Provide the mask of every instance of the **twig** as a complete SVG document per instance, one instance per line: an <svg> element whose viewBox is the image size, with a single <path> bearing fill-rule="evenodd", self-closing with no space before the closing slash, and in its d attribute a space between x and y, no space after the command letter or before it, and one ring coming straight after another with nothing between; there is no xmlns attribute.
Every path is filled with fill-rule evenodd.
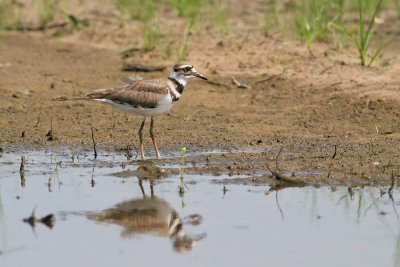
<svg viewBox="0 0 400 267"><path fill-rule="evenodd" d="M69 25L69 23L64 21L65 22L57 22L49 24L44 24L37 26L26 25L22 26L14 27L8 27L7 30L26 31L42 31L48 29L60 28L65 27Z"/></svg>
<svg viewBox="0 0 400 267"><path fill-rule="evenodd" d="M277 133L273 133L275 138L276 138L276 142L279 143L281 142L277 135L275 134Z"/></svg>
<svg viewBox="0 0 400 267"><path fill-rule="evenodd" d="M94 159L97 159L97 155L96 144L94 137L94 129L95 128L91 127L91 133L93 145L94 155Z"/></svg>
<svg viewBox="0 0 400 267"><path fill-rule="evenodd" d="M278 161L279 157L283 150L283 147L281 147L275 159L275 166L277 170L279 169L278 166Z"/></svg>
<svg viewBox="0 0 400 267"><path fill-rule="evenodd" d="M281 76L285 74L286 72L286 67L285 70L284 68L280 74L274 74L269 76L269 77L259 80L255 82L256 84L266 82Z"/></svg>
<svg viewBox="0 0 400 267"><path fill-rule="evenodd" d="M269 166L270 165L266 164L266 168L270 171L273 176L277 180L284 183L284 184L289 185L305 186L306 185L305 182L301 181L297 181L284 176L277 171L273 171ZM283 148L281 147L275 159L276 170L278 170L278 160Z"/></svg>
<svg viewBox="0 0 400 267"><path fill-rule="evenodd" d="M282 208L280 206L278 198L278 191L276 191L276 203L281 215L282 219L283 221L284 219L284 214Z"/></svg>
<svg viewBox="0 0 400 267"><path fill-rule="evenodd" d="M130 160L132 155L131 156L130 149L130 145L127 145L126 151L126 155L128 162Z"/></svg>
<svg viewBox="0 0 400 267"><path fill-rule="evenodd" d="M207 80L206 82L212 85L223 87L228 88L230 88L228 85L221 83L210 80Z"/></svg>
<svg viewBox="0 0 400 267"><path fill-rule="evenodd" d="M232 79L232 83L238 87L238 88L245 89L251 89L251 87L247 85L241 83L233 77L230 79Z"/></svg>
<svg viewBox="0 0 400 267"><path fill-rule="evenodd" d="M392 169L391 180L391 185L388 191L388 194L391 200L392 199L393 201L393 189L394 187L397 183L397 175L398 177L397 173L395 176L393 171Z"/></svg>
<svg viewBox="0 0 400 267"><path fill-rule="evenodd" d="M51 119L51 127L47 134L46 133L47 141L52 141L54 140L52 124L52 117Z"/></svg>
<svg viewBox="0 0 400 267"><path fill-rule="evenodd" d="M25 156L21 156L20 168L19 171L20 173L21 187L25 187L25 168L24 170L25 164Z"/></svg>
<svg viewBox="0 0 400 267"><path fill-rule="evenodd" d="M41 111L40 113L36 123L34 127L36 127L34 128L38 127L41 119Z"/></svg>
<svg viewBox="0 0 400 267"><path fill-rule="evenodd" d="M337 145L334 145L334 153L331 158L334 159L336 157L337 153Z"/></svg>
<svg viewBox="0 0 400 267"><path fill-rule="evenodd" d="M337 81L339 82L335 82L328 85L322 88L321 90L324 90L330 88L330 87L338 85L342 83L342 81Z"/></svg>

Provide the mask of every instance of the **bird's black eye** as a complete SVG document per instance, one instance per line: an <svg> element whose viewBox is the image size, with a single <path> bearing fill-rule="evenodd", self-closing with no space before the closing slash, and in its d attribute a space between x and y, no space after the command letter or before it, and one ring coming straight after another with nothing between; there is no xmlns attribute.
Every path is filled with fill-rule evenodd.
<svg viewBox="0 0 400 267"><path fill-rule="evenodd" d="M189 67L185 67L184 70L186 72L188 72L192 69Z"/></svg>

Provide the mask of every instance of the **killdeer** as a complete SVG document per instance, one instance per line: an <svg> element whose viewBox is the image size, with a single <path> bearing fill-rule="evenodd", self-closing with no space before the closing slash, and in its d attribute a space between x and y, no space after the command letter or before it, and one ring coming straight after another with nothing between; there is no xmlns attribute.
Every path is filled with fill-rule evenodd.
<svg viewBox="0 0 400 267"><path fill-rule="evenodd" d="M151 117L150 129L149 131L156 154L157 158L161 157L158 148L154 131L154 117L160 115L169 111L180 98L189 79L195 77L205 80L208 78L197 72L193 66L185 64L181 65L178 64L173 66L171 73L167 78L163 78L150 80L145 80L140 77L130 77L124 81L124 85L119 87L108 89L100 89L92 92L83 97L68 99L58 99L61 100L93 100L108 104L126 112L138 115L143 116L143 120L141 124L138 132L140 144L141 158L145 159L143 139L143 129L147 118Z"/></svg>
<svg viewBox="0 0 400 267"><path fill-rule="evenodd" d="M153 196L150 198L136 199L124 201L114 206L99 213L88 213L86 216L99 222L105 222L119 225L123 227L122 237L130 237L139 234L150 234L165 237L170 237L172 238L184 234L182 226L182 221L175 210L170 207L168 203L163 200Z"/></svg>

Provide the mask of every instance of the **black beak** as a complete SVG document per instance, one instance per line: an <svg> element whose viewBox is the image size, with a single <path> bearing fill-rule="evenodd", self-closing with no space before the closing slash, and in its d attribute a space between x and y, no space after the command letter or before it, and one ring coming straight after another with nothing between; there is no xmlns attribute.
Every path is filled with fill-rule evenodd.
<svg viewBox="0 0 400 267"><path fill-rule="evenodd" d="M194 76L204 80L208 80L206 77L201 74L196 72L196 73L193 74Z"/></svg>

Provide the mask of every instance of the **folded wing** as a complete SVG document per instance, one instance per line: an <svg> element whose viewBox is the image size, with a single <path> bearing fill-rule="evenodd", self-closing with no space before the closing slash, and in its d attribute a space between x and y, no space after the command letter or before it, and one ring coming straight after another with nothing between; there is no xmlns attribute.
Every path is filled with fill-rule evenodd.
<svg viewBox="0 0 400 267"><path fill-rule="evenodd" d="M109 100L118 103L130 105L135 107L139 106L145 108L155 108L160 99L164 97L168 94L168 88L166 80L130 80L130 83L120 87L109 89L102 89L96 90L86 96L87 98L95 100L101 100L99 99Z"/></svg>

